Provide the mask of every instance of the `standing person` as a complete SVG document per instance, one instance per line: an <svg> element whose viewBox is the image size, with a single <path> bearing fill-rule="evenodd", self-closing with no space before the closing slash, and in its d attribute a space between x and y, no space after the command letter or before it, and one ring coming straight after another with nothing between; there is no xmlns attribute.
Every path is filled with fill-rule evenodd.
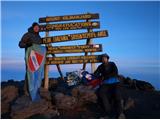
<svg viewBox="0 0 160 120"><path fill-rule="evenodd" d="M37 44L40 45L41 43L41 38L39 34L39 28L40 30L39 25L39 24L35 22L34 22L30 28L28 28L28 32L24 34L19 43L19 47L21 48L25 48L25 57L26 55L27 49L33 45L33 44ZM27 69L27 62L25 59L26 71L25 78L24 89L25 95L29 95L28 84Z"/></svg>
<svg viewBox="0 0 160 120"><path fill-rule="evenodd" d="M104 106L105 114L105 115L111 118L113 117L120 118L124 118L123 109L122 110L121 99L121 95L119 87L120 87L119 84L120 83L118 79L117 78L118 74L118 70L116 64L113 62L109 62L109 56L107 54L103 54L102 57L102 64L98 66L97 70L94 73L95 76L100 77L101 77L103 81L101 86L100 87L98 91L98 96L102 102L103 108Z"/></svg>

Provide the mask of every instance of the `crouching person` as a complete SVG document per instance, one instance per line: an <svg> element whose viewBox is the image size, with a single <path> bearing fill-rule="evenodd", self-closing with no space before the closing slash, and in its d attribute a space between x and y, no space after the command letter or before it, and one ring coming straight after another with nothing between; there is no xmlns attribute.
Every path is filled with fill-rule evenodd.
<svg viewBox="0 0 160 120"><path fill-rule="evenodd" d="M97 92L100 99L102 103L100 104L102 104L105 111L105 116L109 117L110 118L125 118L122 107L121 101L120 84L119 80L117 78L118 74L118 70L117 67L114 62L109 62L109 56L107 54L103 54L102 57L102 64L98 66L97 70L94 73L95 76L100 76L102 79L102 85L100 87Z"/></svg>

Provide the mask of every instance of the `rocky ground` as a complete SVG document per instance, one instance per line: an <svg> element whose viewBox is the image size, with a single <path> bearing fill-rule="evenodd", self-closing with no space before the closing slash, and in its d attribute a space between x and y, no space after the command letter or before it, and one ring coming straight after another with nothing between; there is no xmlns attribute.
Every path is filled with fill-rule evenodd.
<svg viewBox="0 0 160 120"><path fill-rule="evenodd" d="M32 102L29 97L30 96L24 95L23 89L24 81L18 81L10 80L7 82L1 82L1 118L54 118L61 119L66 118L70 119L75 118L86 118L84 119L93 118L101 118L104 114L104 110L100 105L94 90L90 86L80 85L73 87L68 87L66 83L59 78L55 79L51 78L49 81L49 91L45 90L42 86L40 89L41 100L37 102ZM156 91L151 84L146 82L133 79L119 75L119 78L121 82L121 91L123 98L122 103L124 111L126 118L130 118L134 119L139 118L160 118L160 91Z"/></svg>

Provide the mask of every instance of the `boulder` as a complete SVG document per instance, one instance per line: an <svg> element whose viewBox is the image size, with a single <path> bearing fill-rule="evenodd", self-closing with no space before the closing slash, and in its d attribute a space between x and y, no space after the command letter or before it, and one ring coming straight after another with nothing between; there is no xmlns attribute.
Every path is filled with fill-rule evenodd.
<svg viewBox="0 0 160 120"><path fill-rule="evenodd" d="M20 119L28 118L34 115L39 114L47 114L47 111L52 110L53 113L52 115L56 115L56 111L55 114L53 111L55 111L51 108L53 108L52 104L44 99L38 100L40 101L32 102L30 98L31 97L25 96L21 96L23 97L18 98L15 102L11 107L11 117L15 119L19 119L22 118Z"/></svg>
<svg viewBox="0 0 160 120"><path fill-rule="evenodd" d="M93 90L91 86L87 86L82 85L78 86L72 89L72 96L76 97L78 99L79 103L79 105L82 105L86 103L91 102L96 103L97 101L97 97L94 90Z"/></svg>
<svg viewBox="0 0 160 120"><path fill-rule="evenodd" d="M77 106L77 102L78 103L76 98L68 95L64 95L63 93L56 93L55 98L55 103L58 109L68 110L69 109L73 109Z"/></svg>
<svg viewBox="0 0 160 120"><path fill-rule="evenodd" d="M9 112L10 108L10 104L8 103L1 103L1 114L4 114Z"/></svg>
<svg viewBox="0 0 160 120"><path fill-rule="evenodd" d="M118 79L120 80L122 86L124 86L132 89L146 91L154 91L155 89L151 83L141 80L133 79L129 78L131 77L126 77L126 78L122 75L118 75Z"/></svg>
<svg viewBox="0 0 160 120"><path fill-rule="evenodd" d="M3 114L9 112L10 108L11 101L12 103L18 96L18 88L12 85L8 85L10 86L6 86L1 89L1 114Z"/></svg>
<svg viewBox="0 0 160 120"><path fill-rule="evenodd" d="M42 87L40 89L40 94L41 98L48 100L46 101L51 101L51 96L50 92L46 89Z"/></svg>
<svg viewBox="0 0 160 120"><path fill-rule="evenodd" d="M132 86L139 90L148 91L154 91L155 89L152 85L151 83L145 81L133 79L132 82L133 80L132 85Z"/></svg>
<svg viewBox="0 0 160 120"><path fill-rule="evenodd" d="M52 90L56 89L58 85L58 80L53 78L49 78L49 89Z"/></svg>
<svg viewBox="0 0 160 120"><path fill-rule="evenodd" d="M5 103L9 103L15 99L17 96L18 98L18 88L14 86L5 86L7 87L2 88L1 93L1 98L2 96L1 100L3 104L4 101Z"/></svg>

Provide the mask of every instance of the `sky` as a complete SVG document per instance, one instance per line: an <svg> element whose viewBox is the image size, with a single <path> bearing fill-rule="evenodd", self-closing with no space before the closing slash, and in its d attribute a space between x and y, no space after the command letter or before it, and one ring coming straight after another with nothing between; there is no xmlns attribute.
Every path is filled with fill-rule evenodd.
<svg viewBox="0 0 160 120"><path fill-rule="evenodd" d="M94 43L101 44L103 45L103 52L99 52L94 54L99 54L106 53L110 55L111 61L114 61L117 65L121 74L130 75L139 79L145 79L150 78L145 75L151 74L154 75L155 79L160 82L160 78L159 75L160 71L159 69L160 65L159 46L160 46L159 39L159 30L160 26L159 22L160 10L160 2L142 2L138 1L132 2L128 1L122 2L111 2L102 1L78 2L74 1L62 2L51 1L47 2L35 2L31 1L21 2L12 2L10 1L6 2L2 1L1 4L1 51L2 79L23 79L24 67L25 69L24 60L24 50L19 48L18 44L23 34L27 32L28 27L30 27L33 22L38 22L39 17L51 16L72 15L77 14L81 14L89 12L92 13L99 13L101 19L92 21L100 21L100 29L94 29L94 31L104 30L108 30L109 36L104 38L99 38L93 39ZM86 32L86 30L69 30L71 31L66 31L50 32L50 36L77 33ZM79 40L81 41L76 41L59 43L53 44L54 46L65 45L81 45L86 43L86 40ZM73 65L62 65L61 70L65 72L82 68L82 65L76 65L73 69ZM54 65L50 67L50 71L57 73L56 67ZM90 71L90 64L88 64L86 69ZM41 37L44 37L44 33L40 33ZM81 54L68 54L71 55L83 55ZM62 56L65 54L57 55L58 56ZM15 76L22 76L18 78ZM77 21L71 21L74 22L79 22Z"/></svg>

